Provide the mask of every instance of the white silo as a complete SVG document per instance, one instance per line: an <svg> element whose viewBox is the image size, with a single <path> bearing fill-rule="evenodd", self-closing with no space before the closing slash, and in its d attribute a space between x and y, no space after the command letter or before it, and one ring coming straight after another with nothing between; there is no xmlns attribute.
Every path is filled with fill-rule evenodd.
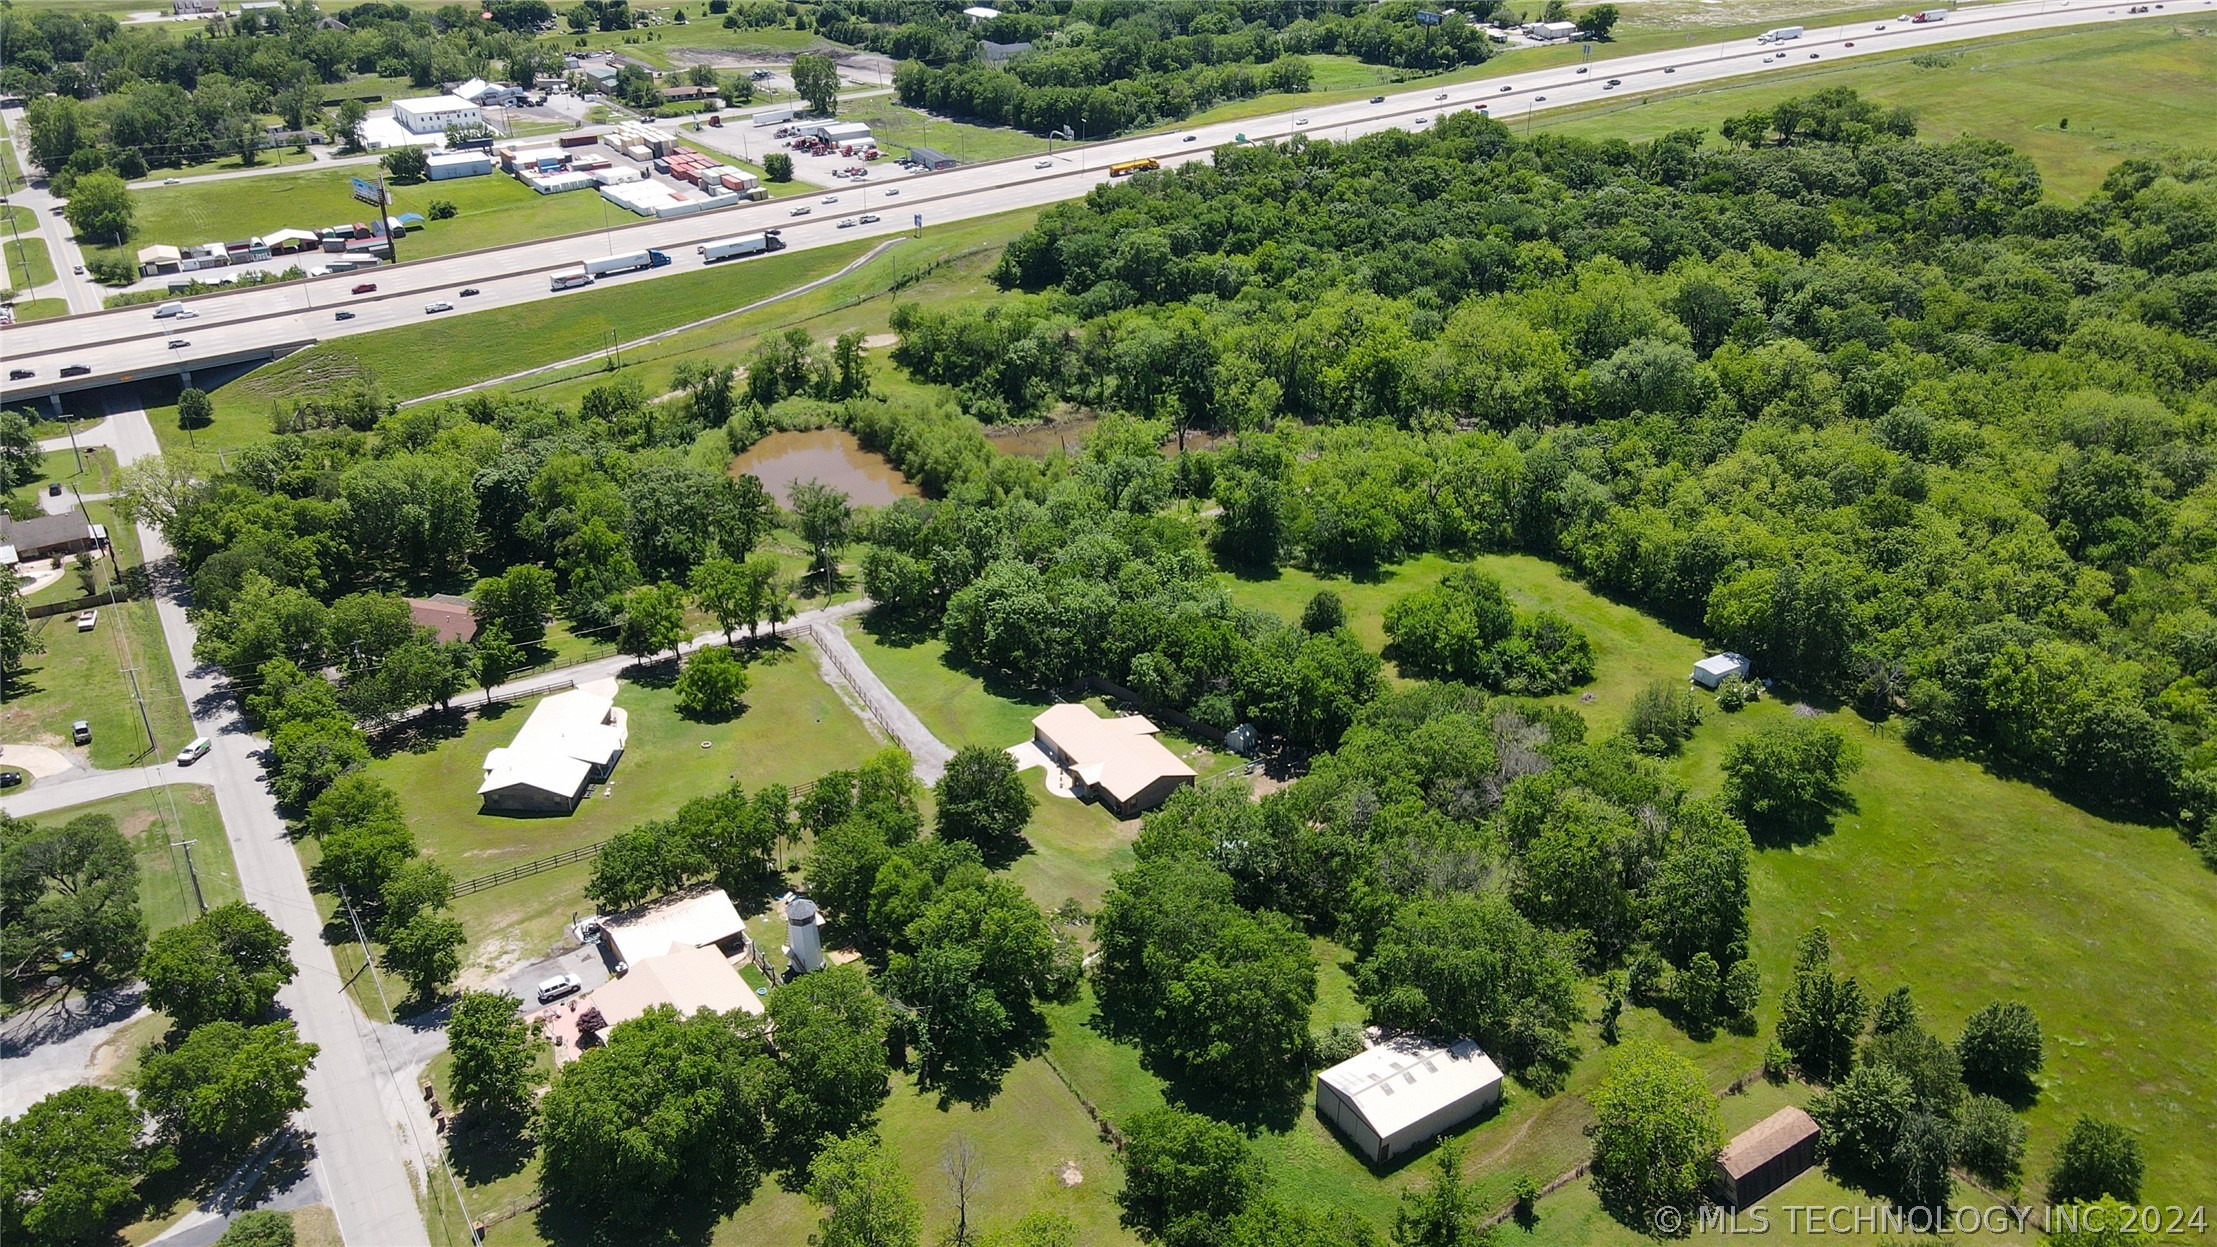
<svg viewBox="0 0 2217 1247"><path fill-rule="evenodd" d="M812 972L822 968L823 960L820 942L818 910L812 901L804 897L791 900L786 907L788 926L788 954L792 970L798 972Z"/></svg>

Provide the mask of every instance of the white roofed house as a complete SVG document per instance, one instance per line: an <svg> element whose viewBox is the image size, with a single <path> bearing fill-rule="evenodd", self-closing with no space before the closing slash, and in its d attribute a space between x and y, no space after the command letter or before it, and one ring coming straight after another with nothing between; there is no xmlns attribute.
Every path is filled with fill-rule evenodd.
<svg viewBox="0 0 2217 1247"><path fill-rule="evenodd" d="M478 791L485 811L520 813L570 813L593 783L607 778L622 755L627 738L628 714L613 704L613 680L541 698L511 744L489 751L483 765L484 778Z"/></svg>
<svg viewBox="0 0 2217 1247"><path fill-rule="evenodd" d="M711 947L736 951L746 946L744 922L724 890L703 884L664 896L621 913L601 917L600 927L618 961L634 965L676 950Z"/></svg>
<svg viewBox="0 0 2217 1247"><path fill-rule="evenodd" d="M1446 1045L1406 1037L1389 1040L1317 1074L1316 1111L1375 1165L1402 1155L1500 1102L1503 1073L1472 1039L1463 1038Z"/></svg>
<svg viewBox="0 0 2217 1247"><path fill-rule="evenodd" d="M1178 787L1194 782L1196 772L1154 738L1159 728L1142 715L1103 718L1081 703L1054 705L1034 719L1034 743L1046 757L1069 773L1076 796L1094 799L1121 818L1134 817L1160 804Z"/></svg>

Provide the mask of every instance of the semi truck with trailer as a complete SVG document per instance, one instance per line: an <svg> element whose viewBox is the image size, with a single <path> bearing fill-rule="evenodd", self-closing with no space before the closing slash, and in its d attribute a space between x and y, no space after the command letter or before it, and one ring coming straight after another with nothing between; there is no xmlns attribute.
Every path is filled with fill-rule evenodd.
<svg viewBox="0 0 2217 1247"><path fill-rule="evenodd" d="M711 263L726 259L759 254L777 249L778 241L761 232L715 240L701 245L696 249L704 263Z"/></svg>
<svg viewBox="0 0 2217 1247"><path fill-rule="evenodd" d="M657 250L644 249L585 260L583 267L586 273L595 278L654 267L666 266L672 262L667 253Z"/></svg>
<svg viewBox="0 0 2217 1247"><path fill-rule="evenodd" d="M592 275L581 265L575 268L551 274L550 287L552 291L559 291L587 286L592 282Z"/></svg>
<svg viewBox="0 0 2217 1247"><path fill-rule="evenodd" d="M1799 38L1804 32L1803 26L1788 26L1773 29L1765 32L1757 37L1757 43L1779 43Z"/></svg>
<svg viewBox="0 0 2217 1247"><path fill-rule="evenodd" d="M1948 9L1931 9L1917 12L1909 16L1907 20L1918 24L1942 21L1946 19L1949 13Z"/></svg>

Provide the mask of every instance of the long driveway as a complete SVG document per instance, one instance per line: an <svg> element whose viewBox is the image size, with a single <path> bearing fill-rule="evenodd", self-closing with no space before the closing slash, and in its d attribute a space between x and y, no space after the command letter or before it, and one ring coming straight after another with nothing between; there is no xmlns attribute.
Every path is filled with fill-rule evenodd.
<svg viewBox="0 0 2217 1247"><path fill-rule="evenodd" d="M2141 20L2173 22L2217 12L2217 0L2170 0L2166 10L2131 16L2128 5L2074 0L2019 0L1958 8L1944 21L1912 25L1895 19L1810 28L1780 49L1745 38L1624 56L1597 56L1586 66L1520 67L1508 56L1484 79L1389 94L1381 102L1305 103L1291 96L1285 112L1061 149L1053 157L1006 159L913 177L887 170L837 192L840 202L794 218L809 205L777 200L709 213L408 263L380 273L376 295L350 297L351 275L198 296L189 347L166 348L175 326L152 320L143 307L8 329L7 354L36 374L24 381L0 382L0 400L15 402L58 390L63 366L86 367L66 388L87 389L278 347L423 322L426 300L448 300L464 284L482 290L449 318L532 302L554 317L565 294L551 294L548 274L618 250L663 249L674 263L592 283L629 285L702 270L693 244L778 225L789 248L802 249L898 235L921 221L926 227L1077 198L1110 179L1110 163L1152 158L1166 167L1209 160L1217 145L1301 135L1336 139L1426 126L1436 115L1485 108L1506 123L1560 108L1685 89L1703 83L1788 72L1814 56L1833 63L2037 30ZM356 315L346 322L334 318L338 303ZM875 211L883 220L863 224L859 215ZM900 198L886 199L888 185L898 185Z"/></svg>

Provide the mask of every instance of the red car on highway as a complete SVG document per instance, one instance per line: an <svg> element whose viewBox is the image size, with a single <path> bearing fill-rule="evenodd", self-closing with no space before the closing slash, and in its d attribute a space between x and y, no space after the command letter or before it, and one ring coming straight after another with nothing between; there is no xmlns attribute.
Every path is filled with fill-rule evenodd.
<svg viewBox="0 0 2217 1247"><path fill-rule="evenodd" d="M378 289L375 283L361 283L352 287L351 293L357 295L374 292Z"/></svg>

